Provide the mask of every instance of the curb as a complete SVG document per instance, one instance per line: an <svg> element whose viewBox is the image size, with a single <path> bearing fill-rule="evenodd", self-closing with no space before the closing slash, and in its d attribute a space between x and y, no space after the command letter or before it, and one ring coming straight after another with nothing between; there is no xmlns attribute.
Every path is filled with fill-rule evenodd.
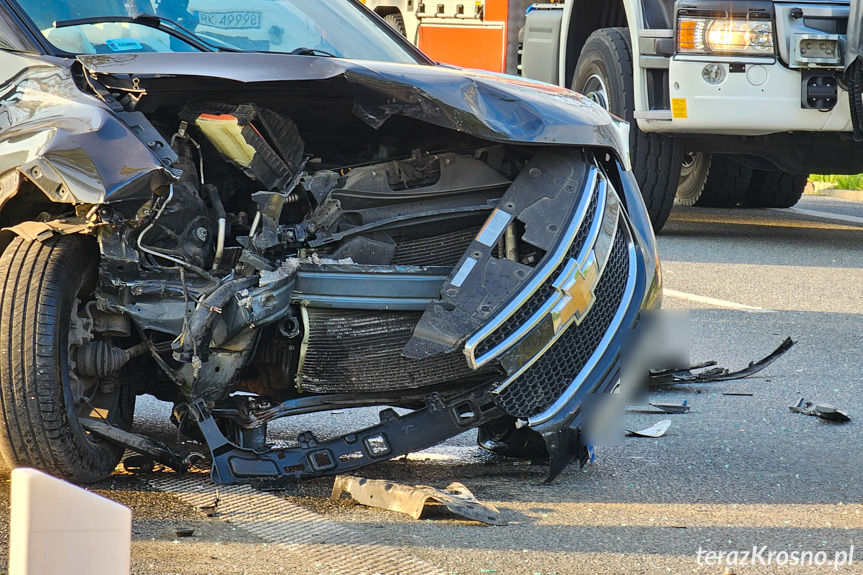
<svg viewBox="0 0 863 575"><path fill-rule="evenodd" d="M830 188L820 189L814 189L811 182L806 187L804 193L807 195L824 196L853 201L863 201L863 191L857 190L846 190Z"/></svg>

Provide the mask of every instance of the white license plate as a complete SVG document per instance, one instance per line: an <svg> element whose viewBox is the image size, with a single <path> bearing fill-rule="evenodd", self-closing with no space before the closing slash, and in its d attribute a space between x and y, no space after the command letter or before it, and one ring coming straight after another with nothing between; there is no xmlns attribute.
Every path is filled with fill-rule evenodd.
<svg viewBox="0 0 863 575"><path fill-rule="evenodd" d="M219 12L199 12L200 24L214 28L227 29L259 29L261 26L261 13L253 11L221 11Z"/></svg>

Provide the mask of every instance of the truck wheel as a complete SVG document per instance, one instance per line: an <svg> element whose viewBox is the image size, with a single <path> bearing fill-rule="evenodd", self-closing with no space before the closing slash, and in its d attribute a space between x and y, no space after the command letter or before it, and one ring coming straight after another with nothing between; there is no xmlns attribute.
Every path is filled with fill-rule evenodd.
<svg viewBox="0 0 863 575"><path fill-rule="evenodd" d="M709 175L711 162L711 154L699 152L686 152L683 157L680 179L676 193L676 199L678 203L684 206L691 206L698 201L706 184Z"/></svg>
<svg viewBox="0 0 863 575"><path fill-rule="evenodd" d="M28 466L80 483L99 481L111 474L123 454L123 449L87 433L79 422L79 414L89 415L98 408L98 417L127 430L131 427L134 396L128 387L77 374L74 360L78 347L90 337L85 307L95 288L98 258L95 241L82 236L65 236L41 242L15 238L0 257L0 407L0 452L8 467Z"/></svg>
<svg viewBox="0 0 863 575"><path fill-rule="evenodd" d="M751 181L742 201L743 205L751 207L780 208L789 208L795 205L801 198L808 180L808 174L792 174L780 171L753 170Z"/></svg>
<svg viewBox="0 0 863 575"><path fill-rule="evenodd" d="M407 37L406 26L403 18L400 13L391 13L384 16L383 19L392 27L403 36Z"/></svg>
<svg viewBox="0 0 863 575"><path fill-rule="evenodd" d="M753 172L751 168L726 155L720 154L714 154L711 161L710 171L703 190L698 200L693 203L697 206L708 207L734 207L742 200L748 189Z"/></svg>
<svg viewBox="0 0 863 575"><path fill-rule="evenodd" d="M680 178L683 156L683 147L679 140L659 134L645 133L638 129L634 116L634 81L631 45L628 28L603 28L591 34L584 46L576 67L572 89L589 97L609 111L630 123L630 147L634 175L638 183L655 231L663 227L671 211Z"/></svg>

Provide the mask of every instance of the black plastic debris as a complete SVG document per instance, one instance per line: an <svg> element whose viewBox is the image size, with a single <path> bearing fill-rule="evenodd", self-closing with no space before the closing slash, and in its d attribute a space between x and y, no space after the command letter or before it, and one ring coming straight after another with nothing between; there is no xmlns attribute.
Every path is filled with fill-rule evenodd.
<svg viewBox="0 0 863 575"><path fill-rule="evenodd" d="M419 519L428 501L433 500L445 505L448 510L465 518L493 525L505 526L507 524L496 507L478 502L471 492L461 483L454 482L447 487L446 491L423 485L413 487L384 480L373 480L352 476L336 476L331 499L338 500L343 493L349 493L354 500L364 505L405 513L415 519Z"/></svg>
<svg viewBox="0 0 863 575"><path fill-rule="evenodd" d="M657 403L651 402L649 405L659 410L663 413L670 414L684 414L689 412L691 407L685 399L681 404L667 403Z"/></svg>
<svg viewBox="0 0 863 575"><path fill-rule="evenodd" d="M770 365L783 355L796 343L790 337L785 339L779 347L770 354L758 362L751 362L747 368L732 372L725 368L715 366L717 362L711 361L691 366L687 369L681 370L668 369L664 370L649 370L649 386L656 386L687 384L695 384L725 381L749 377L761 371ZM692 373L698 369L707 369L699 373Z"/></svg>
<svg viewBox="0 0 863 575"><path fill-rule="evenodd" d="M690 412L691 407L685 399L681 404L673 403L665 403L651 402L648 404L652 409L644 407L627 407L625 411L632 413L663 414L685 414Z"/></svg>
<svg viewBox="0 0 863 575"><path fill-rule="evenodd" d="M663 420L645 429L637 431L627 430L625 435L629 437L656 438L663 437L671 425L671 420Z"/></svg>
<svg viewBox="0 0 863 575"><path fill-rule="evenodd" d="M850 417L845 413L841 411L834 406L829 404L817 404L807 401L802 397L798 403L788 407L793 412L818 417L826 420L838 422L845 422L850 421Z"/></svg>
<svg viewBox="0 0 863 575"><path fill-rule="evenodd" d="M122 463L124 470L129 473L134 474L148 474L153 472L155 462L150 458L140 455L133 455L125 458Z"/></svg>
<svg viewBox="0 0 863 575"><path fill-rule="evenodd" d="M179 538L184 538L191 537L195 534L195 529L186 527L175 528L175 536Z"/></svg>
<svg viewBox="0 0 863 575"><path fill-rule="evenodd" d="M215 498L213 502L209 504L199 506L198 510L205 514L208 517L214 517L217 515L220 499L217 489Z"/></svg>

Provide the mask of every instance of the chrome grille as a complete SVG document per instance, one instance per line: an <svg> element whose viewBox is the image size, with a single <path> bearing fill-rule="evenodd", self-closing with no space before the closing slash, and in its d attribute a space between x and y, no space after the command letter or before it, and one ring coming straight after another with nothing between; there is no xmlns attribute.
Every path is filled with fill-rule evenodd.
<svg viewBox="0 0 863 575"><path fill-rule="evenodd" d="M536 291L522 305L514 314L501 324L499 328L476 346L475 357L481 357L489 352L508 338L521 326L528 322L555 293L553 285L563 269L568 258L577 259L587 240L597 212L598 194L593 194L588 209L576 236L570 247L564 262L557 266L554 271Z"/></svg>
<svg viewBox="0 0 863 575"><path fill-rule="evenodd" d="M624 302L631 258L625 223L621 222L617 232L606 268L597 286L595 304L582 323L572 325L562 333L558 340L523 373L497 395L497 404L510 415L524 419L538 415L552 406L583 370L609 330L619 309L628 302Z"/></svg>
<svg viewBox="0 0 863 575"><path fill-rule="evenodd" d="M505 311L468 339L465 349L469 364L475 368L483 366L503 353L530 330L536 320L548 312L552 297L556 292L552 284L556 281L570 260L576 259L596 242L606 214L608 201L617 197L597 168L592 168L585 184L585 193L568 226L567 232L562 236L565 240L547 254L533 272L530 280L518 295L515 301L509 303Z"/></svg>

